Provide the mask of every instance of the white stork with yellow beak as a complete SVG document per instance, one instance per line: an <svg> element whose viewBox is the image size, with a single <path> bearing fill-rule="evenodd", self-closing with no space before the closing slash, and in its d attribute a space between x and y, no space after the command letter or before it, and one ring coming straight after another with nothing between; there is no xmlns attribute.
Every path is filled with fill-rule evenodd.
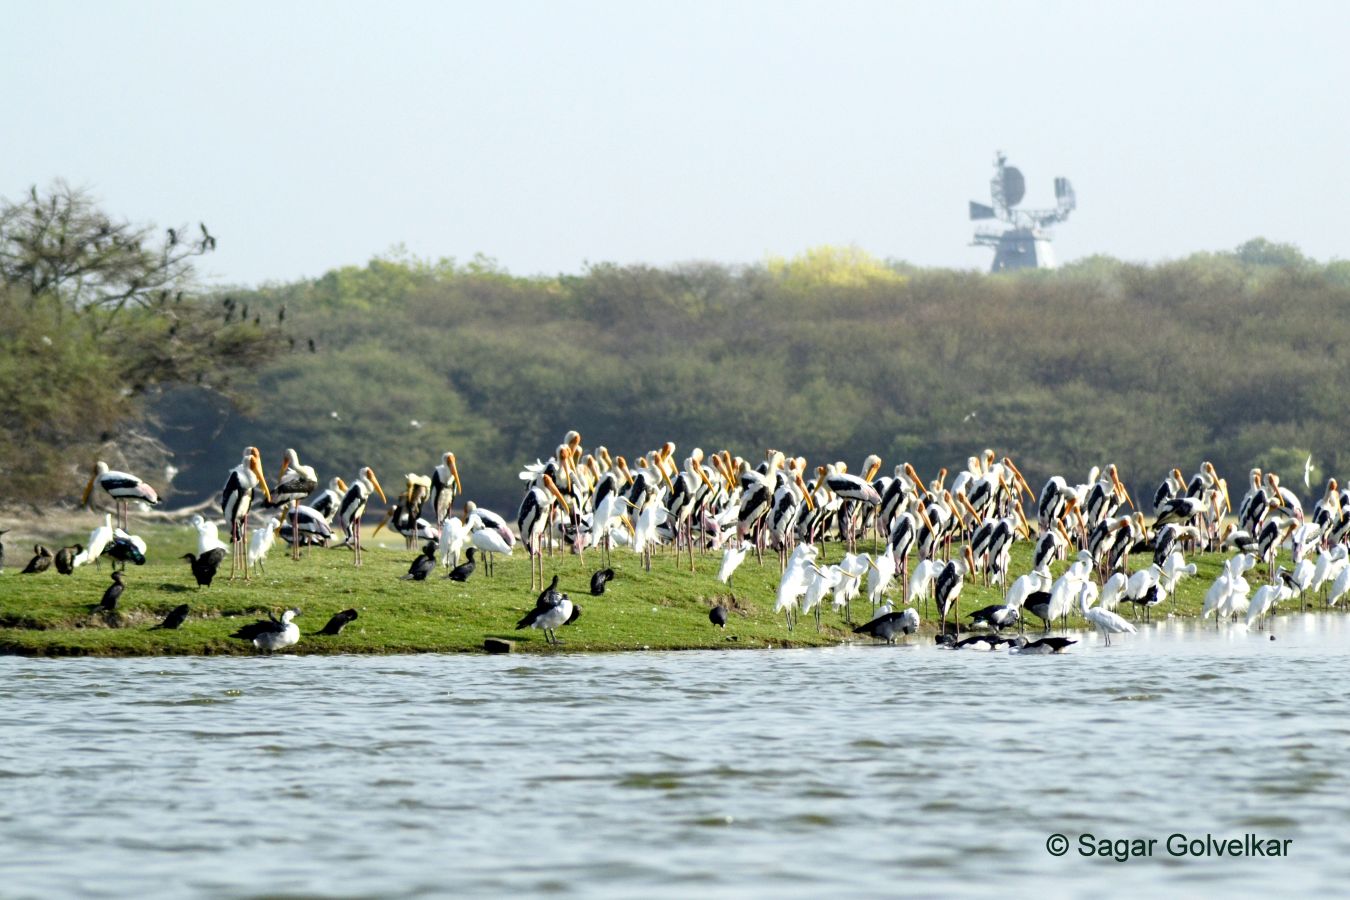
<svg viewBox="0 0 1350 900"><path fill-rule="evenodd" d="M431 478L431 501L434 512L434 521L443 522L449 515L455 496L462 493L462 485L458 471L456 457L453 452L445 452L443 459L443 463L434 468Z"/></svg>
<svg viewBox="0 0 1350 900"><path fill-rule="evenodd" d="M542 536L549 523L555 500L565 513L570 515L568 502L549 474L541 473L525 494L518 512L518 527L522 540L526 543L531 565L531 589L536 586L536 570L538 574L538 585L542 586L543 571Z"/></svg>
<svg viewBox="0 0 1350 900"><path fill-rule="evenodd" d="M289 448L285 452L282 465L272 492L274 498L273 505L291 504L292 534L299 532L298 509L300 501L314 491L318 485L316 473L312 467L301 464L295 449ZM299 559L299 541L292 543L292 559Z"/></svg>
<svg viewBox="0 0 1350 900"><path fill-rule="evenodd" d="M93 489L96 484L114 500L119 520L119 524L124 530L127 525L127 501L136 500L154 506L159 503L157 492L149 485L136 476L128 473L110 470L104 461L98 460L81 498L81 506L87 506Z"/></svg>
<svg viewBox="0 0 1350 900"><path fill-rule="evenodd" d="M362 553L360 541L360 532L361 518L365 510L369 497L373 491L379 495L382 502L387 504L387 499L372 467L366 466L360 470L340 502L337 513L339 525L345 532L347 537L344 543L350 544L354 551L354 563L359 567L362 563Z"/></svg>
<svg viewBox="0 0 1350 900"><path fill-rule="evenodd" d="M270 493L262 468L258 448L250 446L245 448L240 464L231 469L222 493L222 508L231 533L232 581L241 570L246 581L249 577L246 548L248 515L251 508L253 490L258 487L262 489L266 500L270 502Z"/></svg>

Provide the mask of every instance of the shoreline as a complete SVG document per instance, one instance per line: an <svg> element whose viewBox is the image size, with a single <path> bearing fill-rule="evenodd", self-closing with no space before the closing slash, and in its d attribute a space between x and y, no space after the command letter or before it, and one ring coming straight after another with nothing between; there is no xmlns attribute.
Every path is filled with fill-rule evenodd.
<svg viewBox="0 0 1350 900"><path fill-rule="evenodd" d="M299 644L279 652L292 655L485 654L489 637L514 642L514 653L642 652L650 650L760 650L872 644L872 639L851 631L872 616L865 596L852 602L852 624L827 605L819 633L811 615L802 616L791 633L773 608L779 577L776 555L766 554L762 566L748 559L727 587L715 580L720 552L696 557L692 573L687 558L657 555L648 573L632 553L616 549L610 561L617 574L602 597L588 596L589 573L603 566L600 553L545 557L545 573L559 575L561 588L584 608L577 622L558 630L563 645L554 651L537 629L515 630L514 625L534 604L539 588L529 588L528 560L522 550L497 561L494 579L477 572L466 583L448 582L439 568L426 582L401 581L417 551L405 549L401 538L373 542L360 569L347 549L307 549L298 562L290 560L287 547L276 544L261 575L229 582L227 561L211 587L197 589L182 554L195 548L195 532L188 526L148 525L137 529L149 543L147 564L126 568L127 589L119 603L120 627L110 627L93 611L109 581L109 565L81 567L72 575L19 575L21 539L9 534L9 567L0 577L0 656L100 658L260 655L250 643L229 636L241 626L295 605L301 608ZM1178 585L1174 612L1170 599L1154 610L1153 620L1198 619L1204 596L1228 554L1199 554L1191 558L1199 571ZM963 623L972 610L1003 601L1001 587L983 587L977 578L968 582L958 604ZM920 630L903 642L931 644L938 629L931 602L915 604L923 620ZM150 627L181 602L189 604L191 615L180 631L155 631ZM314 636L333 613L354 607L359 616L336 637ZM1011 571L1020 575L1029 568L1030 545L1020 541L1014 548ZM713 605L726 605L731 613L725 633L707 621ZM1051 632L1072 635L1092 630L1075 612L1068 628ZM1286 604L1284 611L1305 607L1322 612L1321 597ZM1040 623L1028 615L1025 633L1030 641L1042 635ZM827 544L823 556L834 562L844 553L841 545ZM65 539L68 544L84 539L77 530ZM900 609L898 586L889 598ZM1067 565L1061 562L1052 567L1057 576Z"/></svg>

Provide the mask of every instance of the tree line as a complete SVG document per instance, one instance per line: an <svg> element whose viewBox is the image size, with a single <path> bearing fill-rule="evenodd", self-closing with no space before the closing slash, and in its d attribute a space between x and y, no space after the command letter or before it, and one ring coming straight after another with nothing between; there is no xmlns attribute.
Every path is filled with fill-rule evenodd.
<svg viewBox="0 0 1350 900"><path fill-rule="evenodd" d="M110 220L77 192L59 190L0 207L0 389L5 397L0 470L18 500L70 499L74 474L98 456L153 467L140 473L159 486L158 470L169 463L178 470L168 493L190 503L217 491L245 445L263 446L271 470L289 445L326 478L371 465L387 483L430 469L446 449L456 451L468 496L509 513L520 497L519 466L549 453L566 429L580 429L589 445L632 455L668 441L757 457L768 447L856 466L872 451L891 465L908 460L926 477L988 446L1011 455L1032 482L1114 461L1135 491L1148 494L1169 468L1211 459L1232 482L1256 464L1301 485L1303 458L1312 454L1319 479L1347 468L1343 423L1350 422L1350 369L1339 354L1350 335L1350 263L1308 260L1295 247L1256 239L1236 249L1149 265L1096 256L1059 269L998 275L921 268L830 247L755 265L591 265L578 275L518 277L487 259L430 261L394 254L307 280L209 292L195 285L190 262L213 248L214 234L188 224L169 234ZM49 219L78 199L94 233L122 229L116 245L139 261L102 278L39 288L30 269L65 248Z"/></svg>

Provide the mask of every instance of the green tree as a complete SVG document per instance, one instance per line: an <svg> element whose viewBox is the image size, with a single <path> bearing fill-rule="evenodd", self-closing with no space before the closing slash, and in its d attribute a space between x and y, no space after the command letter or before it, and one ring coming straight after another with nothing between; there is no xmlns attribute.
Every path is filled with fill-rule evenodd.
<svg viewBox="0 0 1350 900"><path fill-rule="evenodd" d="M0 200L0 347L5 351L0 370L0 396L10 398L3 415L7 439L0 441L0 469L34 502L72 495L67 472L73 465L88 466L92 454L108 455L110 463L155 466L166 459L165 449L149 435L145 399L177 384L191 384L232 397L231 380L268 360L277 342L276 330L205 302L195 291L193 260L215 249L216 239L204 225L167 229L162 235L154 228L110 217L86 192L57 181L45 194L34 187L22 201Z"/></svg>

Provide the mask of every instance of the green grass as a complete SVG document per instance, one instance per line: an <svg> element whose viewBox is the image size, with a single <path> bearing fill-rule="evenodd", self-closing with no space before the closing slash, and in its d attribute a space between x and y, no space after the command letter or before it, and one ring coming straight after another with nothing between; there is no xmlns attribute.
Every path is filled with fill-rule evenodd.
<svg viewBox="0 0 1350 900"><path fill-rule="evenodd" d="M85 566L68 578L52 570L32 577L17 574L27 559L11 540L7 570L0 577L0 654L96 656L253 654L250 643L228 637L238 626L290 606L302 607L300 643L288 652L311 654L362 653L481 652L485 637L515 639L517 652L548 651L542 631L513 629L515 624L533 605L539 590L530 590L527 559L522 550L497 562L495 578L485 577L482 565L467 584L452 583L436 574L422 583L400 580L417 551L405 550L401 538L371 542L362 568L355 567L348 549L308 549L301 561L292 561L280 541L273 549L264 574L229 582L227 561L212 587L198 590L182 554L195 548L195 533L189 527L133 527L150 543L147 564L126 569L127 585L115 624L92 612L108 583L109 565ZM751 557L741 566L730 589L714 579L721 553L696 558L693 574L687 557L656 555L649 574L630 551L615 551L611 560L617 576L602 597L588 596L589 574L602 566L600 553L545 558L545 573L560 575L560 587L585 608L579 621L558 631L566 651L820 646L857 638L840 615L827 607L820 633L808 615L790 633L772 609L779 576L775 555L767 555L761 567ZM1219 573L1224 555L1195 556L1200 571L1178 587L1175 615L1198 618L1206 589ZM985 588L969 581L959 601L963 617L975 608L1002 601L999 587ZM337 637L312 637L334 612L351 607L360 615ZM186 601L193 614L179 631L151 630L170 609ZM725 632L709 624L707 611L719 602L733 610ZM1014 548L1013 573L1022 574L1029 566L1030 544L1020 543ZM865 622L871 609L865 597L853 603L854 622ZM923 616L923 641L936 630L931 602ZM838 562L843 548L830 544L825 551L827 561ZM1153 610L1155 619L1172 611L1170 601ZM1147 557L1132 560L1132 568L1149 564ZM1262 575L1250 573L1254 589ZM1084 626L1074 615L1070 627ZM898 581L891 599L898 604Z"/></svg>

